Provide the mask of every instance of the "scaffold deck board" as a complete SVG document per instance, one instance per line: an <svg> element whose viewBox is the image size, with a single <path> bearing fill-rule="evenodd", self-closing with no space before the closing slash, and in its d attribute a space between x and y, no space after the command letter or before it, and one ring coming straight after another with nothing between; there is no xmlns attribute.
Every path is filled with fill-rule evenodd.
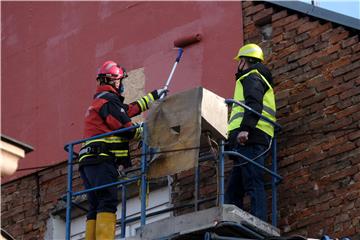
<svg viewBox="0 0 360 240"><path fill-rule="evenodd" d="M226 204L221 207L215 207L178 216L171 217L145 225L137 234L136 239L204 239L205 232L212 232L223 236L240 237L251 237L255 235L266 237L276 237L280 236L280 231L272 225L261 220L233 205L226 205Z"/></svg>

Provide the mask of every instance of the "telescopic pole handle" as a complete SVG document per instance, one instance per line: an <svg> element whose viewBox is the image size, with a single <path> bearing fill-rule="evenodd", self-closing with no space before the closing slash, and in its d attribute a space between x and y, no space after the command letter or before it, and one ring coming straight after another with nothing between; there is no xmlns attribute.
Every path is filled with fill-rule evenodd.
<svg viewBox="0 0 360 240"><path fill-rule="evenodd" d="M178 48L178 54L177 56L174 64L170 74L165 85L163 89L164 89L164 93L163 91L160 95L160 99L166 96L167 94L167 90L172 78L178 63L179 63L179 62L181 58L183 53L183 49L182 48Z"/></svg>
<svg viewBox="0 0 360 240"><path fill-rule="evenodd" d="M178 54L176 60L176 62L179 62L181 58L183 53L183 49L181 48L178 49Z"/></svg>

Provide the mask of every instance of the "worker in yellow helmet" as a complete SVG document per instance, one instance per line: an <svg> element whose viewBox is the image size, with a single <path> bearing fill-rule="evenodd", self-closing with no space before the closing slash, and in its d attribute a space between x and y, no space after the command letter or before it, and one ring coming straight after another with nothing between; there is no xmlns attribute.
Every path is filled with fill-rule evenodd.
<svg viewBox="0 0 360 240"><path fill-rule="evenodd" d="M274 121L276 111L274 91L272 87L273 83L271 72L263 63L264 57L262 49L257 44L245 44L239 51L234 59L239 62L236 74L236 83L234 99L245 104L254 110ZM266 157L265 153L270 145L271 139L274 135L274 127L269 123L263 120L258 116L250 111L239 106L234 105L232 108L228 126L229 136L229 148L251 159L262 165ZM246 192L250 196L251 206L251 214L265 221L267 216L266 197L264 187L263 170L241 158L234 159L234 164L227 188L225 194L225 203L235 205L243 209L243 198Z"/></svg>

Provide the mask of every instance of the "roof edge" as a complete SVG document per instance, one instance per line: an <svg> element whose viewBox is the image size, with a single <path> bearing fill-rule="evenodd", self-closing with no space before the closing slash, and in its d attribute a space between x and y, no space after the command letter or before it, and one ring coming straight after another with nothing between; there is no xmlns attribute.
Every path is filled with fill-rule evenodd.
<svg viewBox="0 0 360 240"><path fill-rule="evenodd" d="M286 8L302 13L321 19L325 20L342 25L346 27L351 28L356 30L360 30L360 19L359 19L342 14L329 10L300 1L278 1L264 0L264 2L277 5Z"/></svg>
<svg viewBox="0 0 360 240"><path fill-rule="evenodd" d="M24 153L29 153L33 151L34 149L33 147L29 145L15 139L7 136L3 134L1 134L1 140L7 143L11 144L24 150L26 152Z"/></svg>

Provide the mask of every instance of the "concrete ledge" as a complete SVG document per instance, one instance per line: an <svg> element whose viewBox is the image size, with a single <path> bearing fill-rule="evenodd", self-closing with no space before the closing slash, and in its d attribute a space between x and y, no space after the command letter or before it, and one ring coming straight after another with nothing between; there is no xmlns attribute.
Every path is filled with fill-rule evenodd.
<svg viewBox="0 0 360 240"><path fill-rule="evenodd" d="M255 233L265 237L271 237L280 236L280 230L246 212L233 205L225 205L222 207L215 207L208 209L165 219L152 223L146 225L137 233L136 237L139 239L163 239L167 238L174 239L203 239L203 234L207 231L223 232L223 234L230 233L239 237L247 236L242 227L246 228ZM231 223L231 232L230 228L226 227L226 223ZM220 226L224 226L221 228L229 228L227 229L220 229ZM235 226L239 226L238 230Z"/></svg>

